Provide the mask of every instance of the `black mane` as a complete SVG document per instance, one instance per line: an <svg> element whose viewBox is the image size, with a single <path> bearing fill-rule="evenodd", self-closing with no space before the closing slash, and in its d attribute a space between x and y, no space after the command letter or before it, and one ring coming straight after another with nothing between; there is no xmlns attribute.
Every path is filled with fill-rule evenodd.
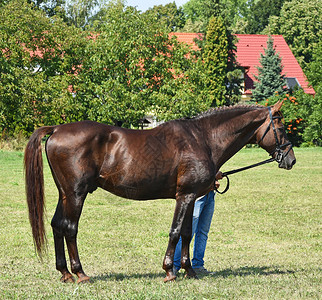
<svg viewBox="0 0 322 300"><path fill-rule="evenodd" d="M244 110L254 110L261 109L265 108L265 106L255 105L236 105L232 106L222 106L214 108L210 108L210 109L195 116L190 119L200 119L205 117L214 115L222 113L229 111Z"/></svg>
<svg viewBox="0 0 322 300"><path fill-rule="evenodd" d="M267 107L260 105L235 105L233 106L222 106L208 109L208 110L191 117L185 117L168 121L160 124L158 127L160 126L162 127L166 125L167 124L175 122L182 122L192 120L200 120L207 117L221 114L227 112L241 110L254 110L263 109Z"/></svg>

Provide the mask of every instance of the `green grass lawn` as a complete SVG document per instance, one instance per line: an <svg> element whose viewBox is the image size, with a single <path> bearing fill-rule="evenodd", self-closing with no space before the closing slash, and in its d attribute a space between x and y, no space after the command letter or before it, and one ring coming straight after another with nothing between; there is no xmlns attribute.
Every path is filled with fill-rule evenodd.
<svg viewBox="0 0 322 300"><path fill-rule="evenodd" d="M273 163L230 176L231 187L227 194L216 196L216 208L205 258L207 269L215 272L213 276L202 277L198 280L185 279L181 273L175 283L163 284L162 260L168 243L168 234L175 204L175 200L158 200L141 202L122 199L100 189L87 197L80 222L78 239L80 256L85 271L92 279L92 283L79 285L59 283L60 273L55 270L54 246L50 223L58 199L57 192L47 165L45 171L47 215L48 254L41 263L35 253L29 224L24 192L23 165L23 153L0 151L0 299L277 299L319 299L321 295L321 242L322 148L295 149L297 163L291 171L281 170ZM244 166L267 158L267 154L261 149L243 149L223 167L222 171Z"/></svg>

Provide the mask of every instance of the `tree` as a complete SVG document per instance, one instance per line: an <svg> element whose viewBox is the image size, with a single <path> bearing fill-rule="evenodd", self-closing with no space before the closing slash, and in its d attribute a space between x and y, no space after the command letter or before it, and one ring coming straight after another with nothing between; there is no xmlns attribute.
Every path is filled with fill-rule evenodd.
<svg viewBox="0 0 322 300"><path fill-rule="evenodd" d="M252 14L252 11L249 3L252 3L252 1L246 0L222 0L222 1L224 8L224 13L225 17L228 22L227 27L234 33L246 33L245 28L248 24L248 20L249 20Z"/></svg>
<svg viewBox="0 0 322 300"><path fill-rule="evenodd" d="M145 114L152 113L162 120L168 120L174 118L193 115L209 107L210 103L206 98L201 102L201 96L203 75L198 77L196 68L201 64L190 58L191 55L186 47L173 39L169 40L168 33L163 31L153 14L142 14L132 7L126 7L120 2L108 4L100 22L95 23L97 33L94 38L90 40L86 49L87 57L82 63L82 68L77 77L77 82L74 87L76 92L75 98L78 103L86 104L86 109L91 119L111 124L118 122L127 127L132 125L137 126L139 121Z"/></svg>
<svg viewBox="0 0 322 300"><path fill-rule="evenodd" d="M1 21L0 28L0 130L10 136L20 132L26 135L30 134L35 128L43 124L47 125L77 120L77 106L72 103L73 98L68 88L73 82L75 67L82 63L80 52L86 41L81 32L74 27L69 27L63 22L56 18L51 20L40 10L23 0L12 0L0 10Z"/></svg>
<svg viewBox="0 0 322 300"><path fill-rule="evenodd" d="M91 24L96 18L96 15L100 13L99 6L102 5L99 0L67 0L65 7L65 21L70 25L74 25L80 28L85 29L86 26Z"/></svg>
<svg viewBox="0 0 322 300"><path fill-rule="evenodd" d="M186 17L186 20L190 20L194 25L195 23L199 24L198 32L206 34L207 28L209 21L212 16L220 16L224 17L223 8L220 0L191 0L183 5L183 11ZM184 31L188 31L185 28Z"/></svg>
<svg viewBox="0 0 322 300"><path fill-rule="evenodd" d="M159 23L160 22L163 23L168 30L172 32L179 31L182 29L185 24L185 19L183 11L181 7L179 9L174 2L168 4L155 6L152 8L146 11L145 14L154 14Z"/></svg>
<svg viewBox="0 0 322 300"><path fill-rule="evenodd" d="M269 24L270 34L281 34L289 45L293 53L303 68L306 68L306 65L312 61L312 54L322 36L322 29L321 25L322 21L322 8L320 0L292 0L284 3L279 17L271 17Z"/></svg>
<svg viewBox="0 0 322 300"><path fill-rule="evenodd" d="M48 17L58 16L68 24L73 25L79 28L85 29L85 27L91 25L94 20L98 18L100 14L100 10L107 0L28 0L28 3L35 5L35 7L44 11Z"/></svg>
<svg viewBox="0 0 322 300"><path fill-rule="evenodd" d="M226 80L226 76L228 63L228 42L226 34L226 29L224 25L223 21L221 17L212 17L209 22L204 49L203 50L203 58L205 66L206 80L206 88L211 98L213 107L225 104L226 85L225 87Z"/></svg>
<svg viewBox="0 0 322 300"><path fill-rule="evenodd" d="M248 24L246 28L246 32L250 34L260 34L265 28L268 25L270 16L279 16L283 3L288 0L262 0L256 1L252 0L250 7L251 14L248 18Z"/></svg>
<svg viewBox="0 0 322 300"><path fill-rule="evenodd" d="M274 92L283 93L284 89L285 83L284 75L281 74L283 68L281 64L281 59L275 50L273 44L273 40L270 35L267 41L267 48L264 49L264 54L261 53L260 60L260 65L262 66L257 67L258 71L258 76L254 77L259 81L255 83L255 88L252 93L253 93L253 98L258 102L265 100L270 97L274 95Z"/></svg>
<svg viewBox="0 0 322 300"><path fill-rule="evenodd" d="M212 98L213 106L224 104L230 105L239 101L241 93L241 78L242 72L237 66L235 54L236 54L236 39L227 28L229 23L225 15L226 10L225 6L230 1L206 0L199 1L191 0L184 5L184 11L189 18L187 22L185 28L196 25L200 21L200 30L206 38L195 39L195 41L201 50L196 52L195 55L200 56L205 62L204 66L207 76L206 83L209 94ZM193 20L194 23L188 23L189 20Z"/></svg>
<svg viewBox="0 0 322 300"><path fill-rule="evenodd" d="M306 142L312 143L319 146L322 146L322 67L321 69L322 61L322 41L321 38L317 46L313 51L312 56L312 62L308 66L307 70L307 74L309 81L315 89L316 93L315 97L304 98L308 100L304 104L304 109L311 110L304 130L303 137Z"/></svg>
<svg viewBox="0 0 322 300"><path fill-rule="evenodd" d="M251 14L248 2L248 0L191 0L183 5L183 11L185 15L186 19L186 24L183 30L185 32L206 32L206 30L209 20L213 15L220 16L225 20L226 27L231 30L235 33L241 33L239 29L246 26L248 18Z"/></svg>
<svg viewBox="0 0 322 300"><path fill-rule="evenodd" d="M28 0L28 3L34 4L38 9L42 9L46 14L49 17L51 17L55 15L60 15L58 16L64 17L65 15L64 7L65 3L65 0Z"/></svg>
<svg viewBox="0 0 322 300"><path fill-rule="evenodd" d="M312 60L309 64L306 73L310 83L312 84L313 88L318 88L320 85L322 88L322 39L320 39L320 40L316 47L313 51L312 56Z"/></svg>
<svg viewBox="0 0 322 300"><path fill-rule="evenodd" d="M0 82L0 128L3 133L13 135L20 132L28 136L36 127L88 119L113 124L120 120L124 126L138 125L139 120L146 114L152 113L163 120L191 116L209 108L211 102L204 92L205 75L201 71L202 62L193 56L187 46L179 43L160 27L154 16L141 14L132 7L125 7L122 1L111 2L101 13L90 32L65 23L57 16L50 18L41 10L24 0L11 0L0 9Z"/></svg>
<svg viewBox="0 0 322 300"><path fill-rule="evenodd" d="M322 147L322 85L320 84L316 89L316 93L315 97L306 97L309 95L305 95L305 99L308 100L302 107L307 109L311 109L311 112L308 117L306 125L304 129L303 136L304 141L310 144L313 144Z"/></svg>

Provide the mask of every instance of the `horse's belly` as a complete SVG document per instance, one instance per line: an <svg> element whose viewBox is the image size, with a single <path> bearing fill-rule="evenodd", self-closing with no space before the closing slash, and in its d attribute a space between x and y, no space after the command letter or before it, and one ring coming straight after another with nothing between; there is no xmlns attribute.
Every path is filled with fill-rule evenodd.
<svg viewBox="0 0 322 300"><path fill-rule="evenodd" d="M104 189L118 196L125 198L137 200L144 200L166 198L175 198L176 189L176 185L170 182L167 176L162 179L161 177L156 180L149 178L145 178L138 180L138 178L125 178L119 174L118 175L114 174L115 175L104 176L100 176L99 182L99 186Z"/></svg>
<svg viewBox="0 0 322 300"><path fill-rule="evenodd" d="M122 153L122 156L112 155L106 156L99 175L99 186L108 191L125 198L141 200L165 198L171 198L175 197L176 187L176 173L174 169L173 161L157 160L150 160L144 157L144 159L131 155Z"/></svg>

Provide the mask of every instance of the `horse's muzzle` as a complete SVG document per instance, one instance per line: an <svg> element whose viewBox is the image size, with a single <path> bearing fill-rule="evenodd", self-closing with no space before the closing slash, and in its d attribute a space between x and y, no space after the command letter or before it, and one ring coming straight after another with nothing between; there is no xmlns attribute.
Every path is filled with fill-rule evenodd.
<svg viewBox="0 0 322 300"><path fill-rule="evenodd" d="M296 158L294 156L292 157L289 155L287 155L279 164L279 168L283 168L287 170L291 170L293 166L294 166L296 162Z"/></svg>

